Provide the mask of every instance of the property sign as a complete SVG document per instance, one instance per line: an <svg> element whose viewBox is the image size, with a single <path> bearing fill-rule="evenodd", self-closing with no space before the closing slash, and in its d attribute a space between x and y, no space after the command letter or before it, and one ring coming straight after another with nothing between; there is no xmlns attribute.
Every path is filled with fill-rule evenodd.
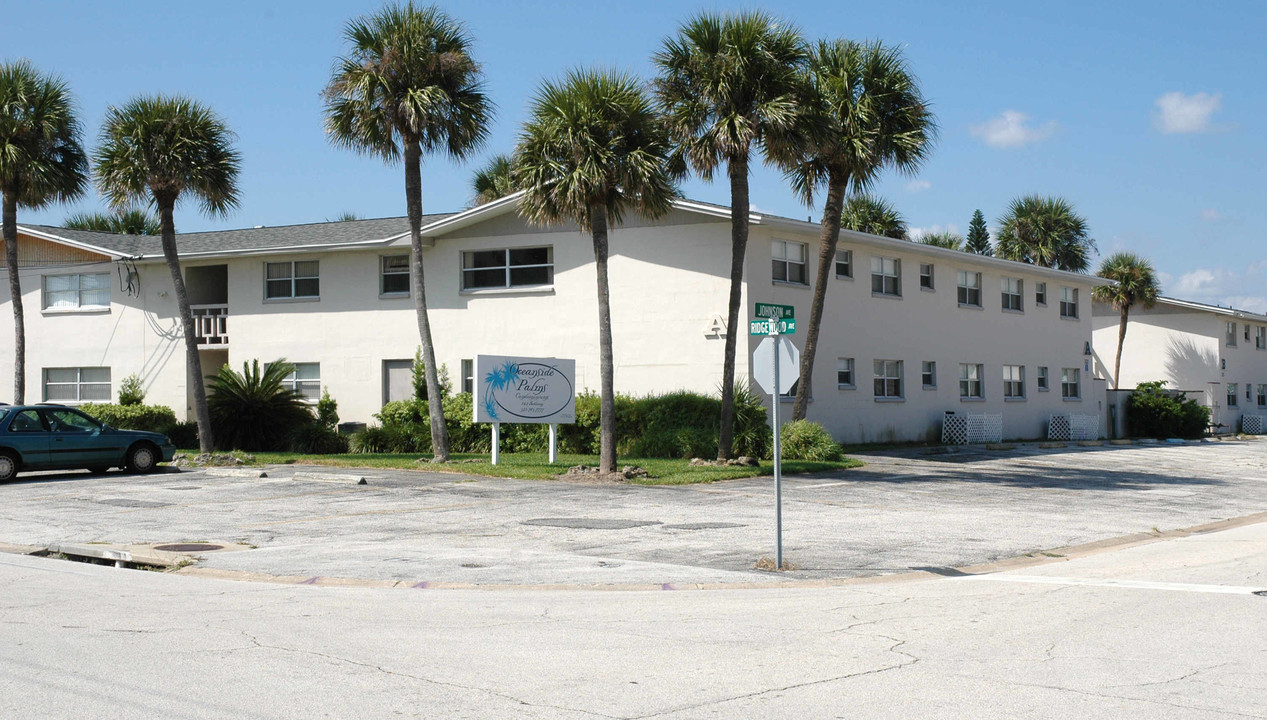
<svg viewBox="0 0 1267 720"><path fill-rule="evenodd" d="M775 323L777 327L777 334L783 335L788 334L795 334L796 330L796 323L795 319L773 320L763 319L750 321L750 335L769 335L771 330L770 324Z"/></svg>
<svg viewBox="0 0 1267 720"><path fill-rule="evenodd" d="M475 361L474 421L481 423L503 423L569 424L575 422L575 360L570 359L477 355Z"/></svg>
<svg viewBox="0 0 1267 720"><path fill-rule="evenodd" d="M755 317L760 318L785 319L791 319L795 317L794 306L764 303L756 303L755 310Z"/></svg>

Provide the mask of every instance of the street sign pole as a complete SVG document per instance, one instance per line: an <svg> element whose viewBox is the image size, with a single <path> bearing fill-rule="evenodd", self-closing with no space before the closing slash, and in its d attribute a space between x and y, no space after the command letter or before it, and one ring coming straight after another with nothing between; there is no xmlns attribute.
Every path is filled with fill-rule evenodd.
<svg viewBox="0 0 1267 720"><path fill-rule="evenodd" d="M779 384L780 374L779 370L781 337L778 332L778 326L777 322L770 322L770 334L774 339L774 354L772 386L775 390L772 394L773 446L773 470L775 483L776 501L776 570L781 570L783 566L782 521L781 476L781 430L779 414L781 402Z"/></svg>

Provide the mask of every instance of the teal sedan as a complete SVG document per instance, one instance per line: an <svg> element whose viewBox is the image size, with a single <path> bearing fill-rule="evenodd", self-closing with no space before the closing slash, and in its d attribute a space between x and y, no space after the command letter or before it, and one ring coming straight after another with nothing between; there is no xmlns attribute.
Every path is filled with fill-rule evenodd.
<svg viewBox="0 0 1267 720"><path fill-rule="evenodd" d="M37 470L72 469L88 469L94 472L103 472L112 467L122 467L137 473L151 473L160 462L172 461L176 448L164 434L112 428L76 409L58 405L43 404L32 406L0 406L0 483L12 480L19 472Z"/></svg>

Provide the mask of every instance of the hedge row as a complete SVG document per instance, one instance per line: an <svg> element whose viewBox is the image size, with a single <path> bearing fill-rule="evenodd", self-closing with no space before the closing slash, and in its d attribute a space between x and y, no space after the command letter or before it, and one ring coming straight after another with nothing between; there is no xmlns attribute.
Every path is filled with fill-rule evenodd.
<svg viewBox="0 0 1267 720"><path fill-rule="evenodd" d="M78 408L107 425L117 428L161 433L167 435L178 448L192 448L198 446L197 426L195 422L178 422L173 410L169 406L158 405L95 403L85 403Z"/></svg>

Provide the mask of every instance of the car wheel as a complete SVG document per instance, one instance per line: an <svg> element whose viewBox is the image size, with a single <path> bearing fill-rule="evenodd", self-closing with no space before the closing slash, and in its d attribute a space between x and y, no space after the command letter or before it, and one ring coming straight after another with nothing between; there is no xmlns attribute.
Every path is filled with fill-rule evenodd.
<svg viewBox="0 0 1267 720"><path fill-rule="evenodd" d="M159 460L158 450L151 444L142 442L137 444L130 449L127 456L127 468L134 473L149 473L155 469Z"/></svg>
<svg viewBox="0 0 1267 720"><path fill-rule="evenodd" d="M0 483L7 482L15 478L20 466L20 462L15 454L7 451L0 452Z"/></svg>

